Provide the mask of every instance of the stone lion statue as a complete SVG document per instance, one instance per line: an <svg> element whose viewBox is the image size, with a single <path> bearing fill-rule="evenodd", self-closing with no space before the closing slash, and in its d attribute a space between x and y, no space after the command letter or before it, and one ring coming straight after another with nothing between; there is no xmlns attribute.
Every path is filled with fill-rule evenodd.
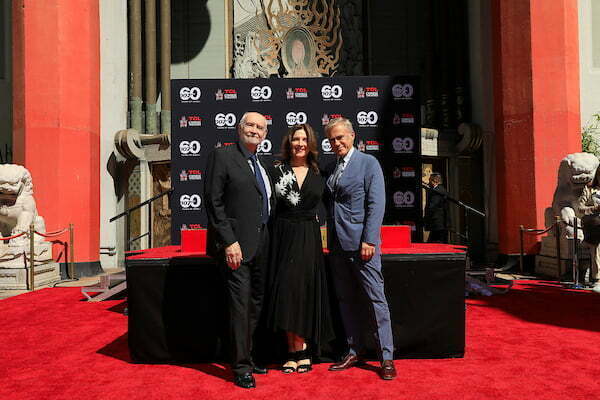
<svg viewBox="0 0 600 400"><path fill-rule="evenodd" d="M6 237L29 231L29 226L33 224L37 232L46 233L44 219L38 215L35 201L33 195L33 186L30 172L22 166L13 164L0 164L0 237ZM9 248L20 248L27 247L29 243L28 234L9 241ZM44 238L35 234L35 242L44 242Z"/></svg>
<svg viewBox="0 0 600 400"><path fill-rule="evenodd" d="M574 153L568 155L561 161L558 173L558 180L556 189L554 193L552 207L546 210L546 222L549 227L554 221L554 215L560 216L565 225L566 229L562 229L562 236L572 240L574 230L573 228L576 217L575 206L582 193L585 186L595 178L600 162L595 155L588 153ZM578 230L578 239L583 241L583 234L582 230Z"/></svg>

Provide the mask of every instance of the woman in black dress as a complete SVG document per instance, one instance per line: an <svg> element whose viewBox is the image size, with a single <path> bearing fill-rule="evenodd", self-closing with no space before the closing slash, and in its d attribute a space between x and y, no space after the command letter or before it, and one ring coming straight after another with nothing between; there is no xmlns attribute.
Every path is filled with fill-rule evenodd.
<svg viewBox="0 0 600 400"><path fill-rule="evenodd" d="M269 279L269 296L267 308L267 323L272 329L285 331L287 337L288 359L281 369L284 373L299 372L307 372L312 369L310 353L318 352L321 344L326 343L333 335L328 298L326 275L323 256L320 229L317 212L325 186L324 180L320 174L317 162L317 148L316 137L312 128L306 123L291 128L283 140L282 147L283 162L274 168L273 177L277 199L276 215L272 232L272 248Z"/></svg>

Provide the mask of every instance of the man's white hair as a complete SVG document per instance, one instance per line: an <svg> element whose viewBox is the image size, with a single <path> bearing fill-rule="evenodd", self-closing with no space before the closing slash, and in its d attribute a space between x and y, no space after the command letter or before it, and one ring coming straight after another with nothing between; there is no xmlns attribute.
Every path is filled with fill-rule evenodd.
<svg viewBox="0 0 600 400"><path fill-rule="evenodd" d="M241 131L246 120L248 115L252 113L255 113L261 115L264 119L264 115L256 111L246 111L242 116L238 124L238 131ZM267 130L267 128L265 125L265 130Z"/></svg>
<svg viewBox="0 0 600 400"><path fill-rule="evenodd" d="M345 128L351 133L355 133L353 127L353 126L350 120L344 117L338 117L340 118L335 118L330 120L324 129L325 135L325 136L329 136L329 132L337 125L341 125Z"/></svg>

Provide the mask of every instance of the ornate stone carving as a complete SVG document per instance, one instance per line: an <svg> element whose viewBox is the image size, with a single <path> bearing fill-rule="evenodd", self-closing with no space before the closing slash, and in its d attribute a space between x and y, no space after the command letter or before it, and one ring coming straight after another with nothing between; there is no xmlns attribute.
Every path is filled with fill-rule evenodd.
<svg viewBox="0 0 600 400"><path fill-rule="evenodd" d="M25 232L26 234L14 239L10 239L8 245L0 239L0 289L27 289L29 272L32 267L29 238L29 227L33 224L36 232L46 233L44 219L38 214L36 205L33 195L33 185L31 175L27 169L22 166L13 164L1 164L0 169L0 238L12 236ZM35 255L34 275L36 287L58 281L60 277L59 265L52 260L51 248L52 244L39 235L35 235L34 243Z"/></svg>
<svg viewBox="0 0 600 400"><path fill-rule="evenodd" d="M336 73L340 61L340 54L343 43L340 28L340 10L335 4L335 0L299 0L277 1L269 0L267 4L237 0L234 12L235 23L234 32L234 60L233 71L235 77L240 78L279 76L293 77L330 76Z"/></svg>
<svg viewBox="0 0 600 400"><path fill-rule="evenodd" d="M264 63L264 59L259 53L256 41L257 34L253 31L249 31L244 38L239 34L235 34L234 47L234 76L237 78L268 78L272 73L276 74L279 67L278 62ZM270 65L269 69L264 65Z"/></svg>
<svg viewBox="0 0 600 400"><path fill-rule="evenodd" d="M29 226L33 224L37 232L45 233L45 223L43 218L38 215L35 201L33 195L33 185L31 175L27 169L22 166L13 164L1 164L0 169L0 231L1 237L6 237L15 235L29 231ZM29 245L28 234L9 241L9 252L18 252ZM35 240L37 244L44 242L44 238L36 234Z"/></svg>
<svg viewBox="0 0 600 400"><path fill-rule="evenodd" d="M560 216L565 225L566 229L562 230L563 236L569 239L573 238L574 229L573 228L576 217L575 208L575 204L581 195L586 184L592 181L596 175L597 170L600 163L597 157L589 153L574 153L566 156L561 162L558 174L558 184L554 194L552 206L551 210L546 210L546 217L548 225L552 224L554 215ZM578 239L583 240L583 232L578 230Z"/></svg>

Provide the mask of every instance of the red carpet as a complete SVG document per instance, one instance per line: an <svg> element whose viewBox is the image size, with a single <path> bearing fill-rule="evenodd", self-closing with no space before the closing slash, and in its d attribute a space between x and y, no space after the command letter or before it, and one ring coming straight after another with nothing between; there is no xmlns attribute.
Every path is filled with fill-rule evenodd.
<svg viewBox="0 0 600 400"><path fill-rule="evenodd" d="M399 380L382 382L371 368L359 368L337 373L328 372L326 364L316 366L312 373L284 375L276 371L257 377L258 388L251 390L236 389L230 381L230 374L221 365L138 365L129 363L126 335L126 317L121 314L125 305L122 300L99 303L84 302L78 288L46 289L0 301L0 399L291 399L511 399L600 399L600 296L592 293L580 293L564 290L550 283L521 281L507 294L467 301L467 352L464 359L440 360L398 360Z"/></svg>

